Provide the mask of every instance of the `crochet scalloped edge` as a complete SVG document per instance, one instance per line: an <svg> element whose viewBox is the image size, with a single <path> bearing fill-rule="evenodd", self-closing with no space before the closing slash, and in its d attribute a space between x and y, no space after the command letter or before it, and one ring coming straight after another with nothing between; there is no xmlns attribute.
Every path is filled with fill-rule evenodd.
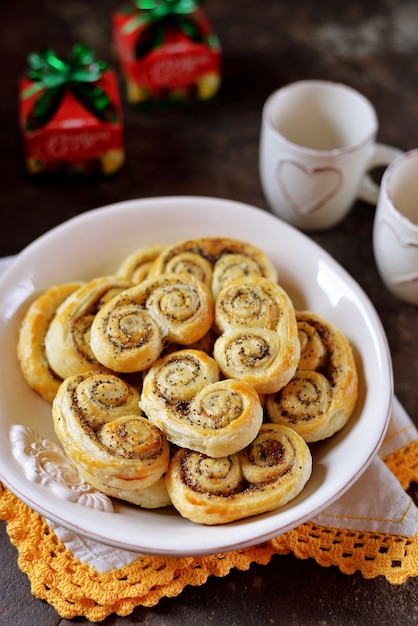
<svg viewBox="0 0 418 626"><path fill-rule="evenodd" d="M366 579L382 575L392 584L401 584L409 578L418 575L418 537L410 538L373 533L354 532L343 529L327 528L308 522L269 541L250 548L210 556L177 558L147 555L141 555L134 562L119 569L104 573L78 561L49 527L45 519L22 502L7 489L0 485L0 518L7 522L7 531L11 541L18 551L18 565L31 581L31 593L39 599L45 600L65 619L84 616L92 622L100 622L113 612L122 617L128 615L139 605L147 607L155 606L161 598L178 596L187 585L202 586L211 575L225 577L233 567L244 572L253 563L266 565L274 555L294 554L299 559L313 558L321 566L337 566L343 574L352 574L358 570ZM413 482L418 482L418 440L383 459L405 489Z"/></svg>
<svg viewBox="0 0 418 626"><path fill-rule="evenodd" d="M396 477L399 481L404 490L408 489L412 482L418 482L418 440L414 441L384 457L383 460L388 468Z"/></svg>

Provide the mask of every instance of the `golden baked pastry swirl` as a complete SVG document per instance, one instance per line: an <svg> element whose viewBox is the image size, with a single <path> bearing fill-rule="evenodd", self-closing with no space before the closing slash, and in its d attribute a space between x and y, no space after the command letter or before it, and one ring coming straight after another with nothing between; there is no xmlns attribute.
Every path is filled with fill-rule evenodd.
<svg viewBox="0 0 418 626"><path fill-rule="evenodd" d="M92 324L91 333L91 348L99 362L117 372L144 371L159 357L166 343L176 342L182 345L190 344L202 338L211 328L213 320L213 299L207 287L199 280L189 274L168 274L149 278L119 294L98 312Z"/></svg>
<svg viewBox="0 0 418 626"><path fill-rule="evenodd" d="M316 370L326 366L327 357L328 353L327 346L324 342L322 337L315 326L311 321L303 319L301 312L297 318L297 325L301 351L298 367L299 370Z"/></svg>
<svg viewBox="0 0 418 626"><path fill-rule="evenodd" d="M277 280L277 274L275 270L267 265L262 257L251 253L248 248L248 244L244 244L242 252L229 253L221 256L215 263L213 268L212 287L212 291L215 298L218 295L222 288L239 278L255 276L268 278L274 282Z"/></svg>
<svg viewBox="0 0 418 626"><path fill-rule="evenodd" d="M144 417L138 406L139 395L137 390L115 375L94 371L65 379L60 386L52 406L52 412L55 431L66 453L74 463L82 477L89 483L102 492L143 506L145 501L149 501L150 488L162 478L168 466L169 458L169 445L163 433ZM161 507L161 497L154 504ZM159 485L158 490L164 494L165 490ZM148 489L144 496L143 489Z"/></svg>
<svg viewBox="0 0 418 626"><path fill-rule="evenodd" d="M72 282L53 286L47 289L31 304L24 317L19 330L17 353L21 370L26 382L46 400L51 403L63 379L51 369L45 350L45 337L51 322L59 306L75 291L82 286L82 282Z"/></svg>
<svg viewBox="0 0 418 626"><path fill-rule="evenodd" d="M243 277L232 282L219 293L215 303L215 324L222 334L216 341L214 347L214 356L221 370L226 377L248 382L261 394L272 393L283 387L295 373L300 354L300 348L294 307L287 293L277 284L265 278L257 277Z"/></svg>
<svg viewBox="0 0 418 626"><path fill-rule="evenodd" d="M300 365L291 381L276 393L267 396L265 405L268 418L273 422L287 425L295 430L308 442L315 442L329 437L338 431L347 423L354 411L358 396L358 376L355 362L351 347L345 335L334 325L314 313L307 311L296 312L300 332L301 352Z"/></svg>
<svg viewBox="0 0 418 626"><path fill-rule="evenodd" d="M135 251L123 259L116 271L116 275L129 280L133 284L138 284L148 277L151 268L158 255L164 250L165 246L156 244L157 245L147 246Z"/></svg>
<svg viewBox="0 0 418 626"><path fill-rule="evenodd" d="M214 457L232 454L246 446L256 435L262 423L263 412L258 395L250 385L234 380L218 380L218 366L210 356L201 351L184 349L167 355L156 362L145 375L140 404L147 417L162 430L170 441L178 446L192 449Z"/></svg>
<svg viewBox="0 0 418 626"><path fill-rule="evenodd" d="M312 467L312 457L307 444L296 432L287 427L274 424L263 424L256 438L241 452L216 459L182 448L173 455L166 476L167 489L172 502L182 516L195 522L209 525L226 523L274 510L285 505L300 493L311 475Z"/></svg>
<svg viewBox="0 0 418 626"><path fill-rule="evenodd" d="M113 276L103 276L89 281L71 294L61 305L58 309L48 328L45 338L45 349L47 358L51 367L62 379L94 369L102 368L95 357L90 346L90 337L91 325L98 310L117 293L131 286L130 282L124 279Z"/></svg>
<svg viewBox="0 0 418 626"><path fill-rule="evenodd" d="M145 407L148 407L150 412L154 412L153 407L154 402L158 407L164 406L181 411L184 405L191 402L196 395L204 386L219 380L219 369L215 360L205 353L194 349L185 349L170 353L157 361L144 376L143 386L141 398L141 406L146 413Z"/></svg>
<svg viewBox="0 0 418 626"><path fill-rule="evenodd" d="M186 273L191 274L210 288L212 280L212 266L210 262L200 254L186 250L168 260L165 266L165 273Z"/></svg>
<svg viewBox="0 0 418 626"><path fill-rule="evenodd" d="M156 275L171 272L188 271L202 280L202 276L205 276L204 281L211 287L213 296L216 297L222 287L238 277L255 275L268 278L273 281L277 281L277 271L266 255L257 247L249 243L236 239L224 237L212 238L208 237L190 239L167 247L153 263L152 273Z"/></svg>
<svg viewBox="0 0 418 626"><path fill-rule="evenodd" d="M230 379L225 379L204 387L193 399L188 416L191 423L197 425L202 436L203 446L198 440L197 445L191 436L189 442L189 447L196 449L199 443L199 449L210 456L217 457L231 454L241 449L256 436L262 423L263 412L258 394L251 385L241 381Z"/></svg>
<svg viewBox="0 0 418 626"><path fill-rule="evenodd" d="M237 279L223 289L216 299L215 320L217 326L222 332L234 326L271 329L280 332L287 330L285 316L291 313L291 321L295 319L295 313L287 293L277 284L267 279L252 276Z"/></svg>

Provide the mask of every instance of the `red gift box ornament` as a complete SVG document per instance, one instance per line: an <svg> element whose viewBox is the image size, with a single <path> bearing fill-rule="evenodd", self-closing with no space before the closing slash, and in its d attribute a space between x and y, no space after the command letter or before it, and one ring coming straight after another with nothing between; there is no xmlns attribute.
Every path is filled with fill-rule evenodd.
<svg viewBox="0 0 418 626"><path fill-rule="evenodd" d="M75 44L67 60L60 59L52 49L45 48L28 56L29 71L20 82L20 125L25 147L27 167L31 173L73 171L86 174L95 173L111 174L119 170L124 161L123 130L122 112L115 72L107 69L106 63L95 59L91 50L82 44Z"/></svg>
<svg viewBox="0 0 418 626"><path fill-rule="evenodd" d="M128 102L135 104L178 101L185 102L201 101L211 99L220 88L220 70L221 52L218 38L214 33L201 7L202 2L194 0L136 0L128 7L113 14L113 31L114 49L126 82Z"/></svg>

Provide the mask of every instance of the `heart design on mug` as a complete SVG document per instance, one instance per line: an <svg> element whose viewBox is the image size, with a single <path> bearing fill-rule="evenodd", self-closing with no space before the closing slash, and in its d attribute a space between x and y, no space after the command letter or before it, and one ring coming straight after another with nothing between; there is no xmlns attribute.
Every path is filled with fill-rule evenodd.
<svg viewBox="0 0 418 626"><path fill-rule="evenodd" d="M390 248L393 246L395 250L401 248L403 249L403 254L408 256L410 258L409 265L417 268L416 270L392 277L393 282L400 285L414 282L418 280L418 242L413 240L405 240L395 228L392 224L383 219L378 222L375 228L386 231L386 233L382 238L385 243L384 248ZM388 267L389 263L385 258L384 253L380 257L380 261L384 269L384 272L390 276L393 272L393 266Z"/></svg>
<svg viewBox="0 0 418 626"><path fill-rule="evenodd" d="M301 164L290 160L283 160L278 162L277 169L277 177L280 188L284 196L293 210L300 215L308 215L318 210L337 193L340 188L342 181L342 174L340 170L331 166L325 167L307 168Z"/></svg>

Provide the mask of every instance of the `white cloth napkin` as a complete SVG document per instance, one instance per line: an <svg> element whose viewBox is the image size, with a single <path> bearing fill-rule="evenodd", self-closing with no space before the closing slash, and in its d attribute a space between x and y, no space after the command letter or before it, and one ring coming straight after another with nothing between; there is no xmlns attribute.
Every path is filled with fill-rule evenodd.
<svg viewBox="0 0 418 626"><path fill-rule="evenodd" d="M383 457L417 439L418 431L396 397L393 400L391 417L386 435L378 454L372 461L370 465L356 483L332 505L311 520L319 525L368 532L374 532L411 537L416 535L418 524L418 510L411 497L406 494L399 482L382 460Z"/></svg>
<svg viewBox="0 0 418 626"><path fill-rule="evenodd" d="M391 417L386 435L379 452L357 482L335 502L322 512L309 521L321 526L412 537L416 535L418 524L418 509L411 498L404 490L397 479L386 466L382 458L418 438L418 430L395 396L393 401ZM87 563L98 571L105 572L117 569L134 561L140 554L111 547L81 536L48 520L50 526L63 544L83 563ZM13 257L0 259L0 274L7 266Z"/></svg>

